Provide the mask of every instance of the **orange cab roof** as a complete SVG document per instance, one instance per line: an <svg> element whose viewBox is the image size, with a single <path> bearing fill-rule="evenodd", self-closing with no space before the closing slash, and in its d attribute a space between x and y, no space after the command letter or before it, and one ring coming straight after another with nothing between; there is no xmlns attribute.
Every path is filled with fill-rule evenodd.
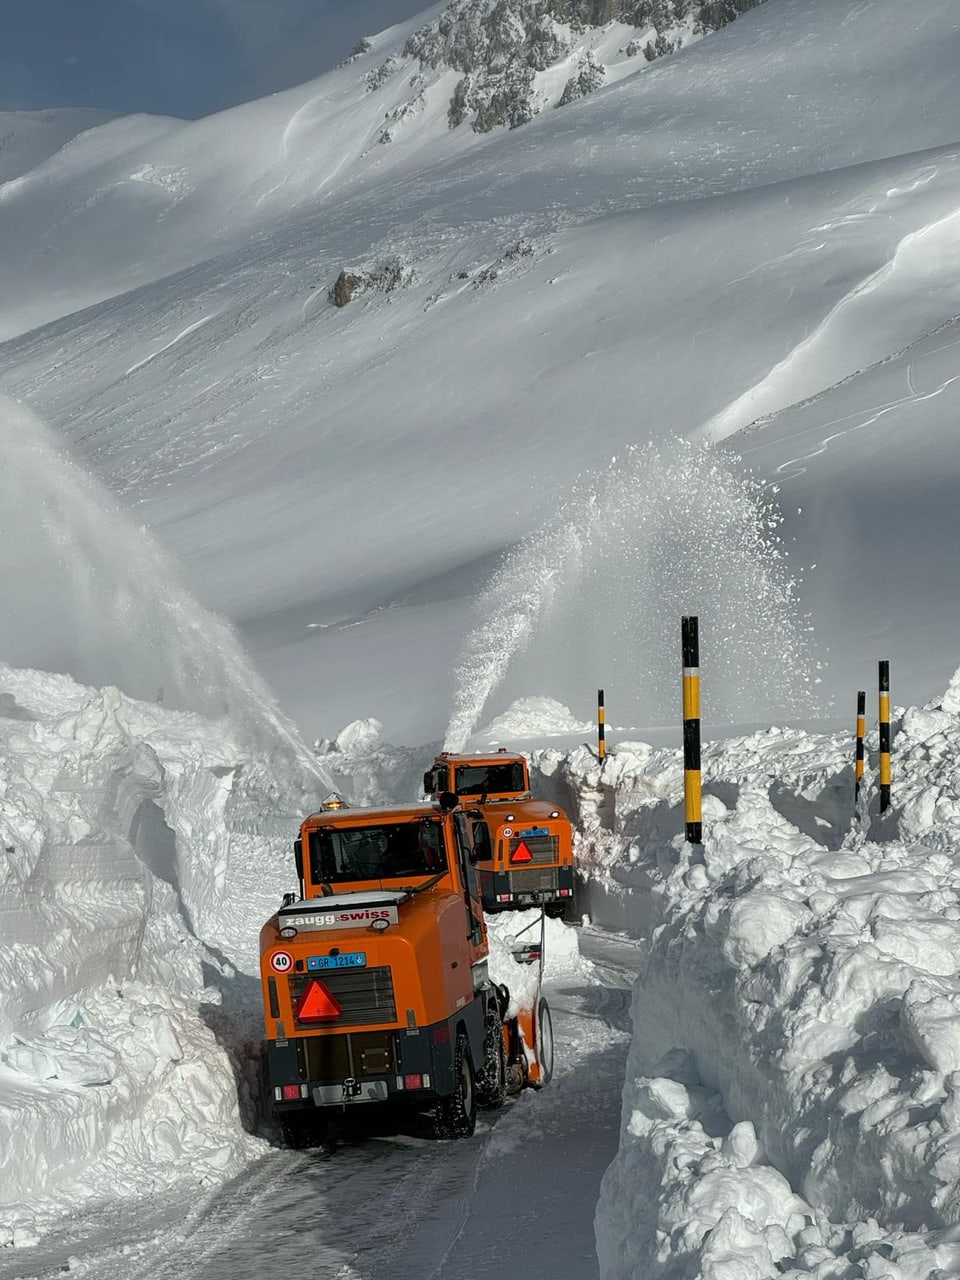
<svg viewBox="0 0 960 1280"><path fill-rule="evenodd" d="M461 754L444 753L436 758L444 763L478 765L489 764L501 764L513 761L525 761L524 753L518 752L509 753L505 752Z"/></svg>
<svg viewBox="0 0 960 1280"><path fill-rule="evenodd" d="M397 822L410 821L429 816L439 816L441 811L437 805L429 803L418 803L401 806L387 806L376 808L351 808L347 807L314 813L303 819L302 825L371 825L392 820Z"/></svg>

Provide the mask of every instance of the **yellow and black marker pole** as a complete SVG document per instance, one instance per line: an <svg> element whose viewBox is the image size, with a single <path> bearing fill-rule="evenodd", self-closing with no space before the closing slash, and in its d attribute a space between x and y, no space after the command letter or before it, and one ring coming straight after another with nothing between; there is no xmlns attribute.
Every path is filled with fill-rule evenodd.
<svg viewBox="0 0 960 1280"><path fill-rule="evenodd" d="M702 843L700 708L699 635L697 616L682 617L683 746L684 760L684 788L686 840L691 843Z"/></svg>
<svg viewBox="0 0 960 1280"><path fill-rule="evenodd" d="M880 814L884 813L889 808L891 795L891 751L890 704L889 661L882 659L879 663L879 748Z"/></svg>
<svg viewBox="0 0 960 1280"><path fill-rule="evenodd" d="M605 742L605 716L604 693L604 689L598 689L598 758L601 762L604 761L606 753Z"/></svg>
<svg viewBox="0 0 960 1280"><path fill-rule="evenodd" d="M860 792L864 770L864 748L866 695L866 691L858 691L857 696L856 736L855 753L855 801L859 799Z"/></svg>

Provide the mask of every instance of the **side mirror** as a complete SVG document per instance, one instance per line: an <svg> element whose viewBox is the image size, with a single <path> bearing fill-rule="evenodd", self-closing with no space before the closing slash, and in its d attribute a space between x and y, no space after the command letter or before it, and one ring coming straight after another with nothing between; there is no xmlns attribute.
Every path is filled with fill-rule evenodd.
<svg viewBox="0 0 960 1280"><path fill-rule="evenodd" d="M431 795L434 790L434 777L432 772L429 771L423 774L423 790L425 795Z"/></svg>
<svg viewBox="0 0 960 1280"><path fill-rule="evenodd" d="M303 850L302 838L299 837L295 839L293 846L296 870L298 878L302 883L304 879Z"/></svg>

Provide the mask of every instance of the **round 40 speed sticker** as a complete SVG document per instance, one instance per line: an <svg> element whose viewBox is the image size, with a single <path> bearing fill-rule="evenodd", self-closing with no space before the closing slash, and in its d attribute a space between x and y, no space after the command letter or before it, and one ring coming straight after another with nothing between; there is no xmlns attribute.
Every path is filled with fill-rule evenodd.
<svg viewBox="0 0 960 1280"><path fill-rule="evenodd" d="M271 955L270 964L275 972L283 974L289 972L293 966L293 958L291 952L284 950L278 950Z"/></svg>

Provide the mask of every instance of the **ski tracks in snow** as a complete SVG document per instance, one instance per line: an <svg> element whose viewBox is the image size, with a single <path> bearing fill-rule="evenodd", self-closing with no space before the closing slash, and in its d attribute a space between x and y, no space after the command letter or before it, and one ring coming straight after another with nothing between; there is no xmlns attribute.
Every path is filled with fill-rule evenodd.
<svg viewBox="0 0 960 1280"><path fill-rule="evenodd" d="M945 379L929 392L919 392L916 386L913 363L907 365L906 376L910 393L868 410L863 410L796 432L793 438L798 439L805 435L817 434L821 436L812 448L780 463L773 473L774 480L789 480L803 474L806 470L805 463L826 452L832 444L850 434L867 428L889 414L905 406L935 399L960 380L960 374ZM738 452L745 458L762 445L755 448L741 448Z"/></svg>

